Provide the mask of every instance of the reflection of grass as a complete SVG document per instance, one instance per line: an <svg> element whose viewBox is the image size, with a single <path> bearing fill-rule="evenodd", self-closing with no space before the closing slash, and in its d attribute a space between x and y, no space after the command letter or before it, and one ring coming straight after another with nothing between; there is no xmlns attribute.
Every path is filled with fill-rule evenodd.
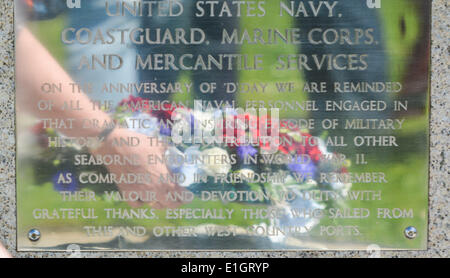
<svg viewBox="0 0 450 278"><path fill-rule="evenodd" d="M401 136L414 136L414 134L420 133L424 134L424 127L428 126L429 122L429 121L428 117L417 117L413 118L407 118L405 121L402 129L397 132Z"/></svg>
<svg viewBox="0 0 450 278"><path fill-rule="evenodd" d="M381 16L382 20L384 36L386 41L386 46L389 50L390 60L388 71L391 76L392 80L397 81L401 80L406 69L406 63L410 57L413 45L416 41L420 31L419 20L418 20L416 7L407 1L383 1Z"/></svg>
<svg viewBox="0 0 450 278"><path fill-rule="evenodd" d="M273 101L291 101L295 100L299 101L306 100L306 96L298 89L303 87L303 82L300 71L279 71L275 70L275 64L278 56L298 53L298 47L294 45L279 44L267 45L258 44L252 45L242 45L241 53L250 55L263 54L264 56L263 71L245 71L240 74L240 82L246 82L250 83L261 82L270 82L273 89L267 94L240 94L238 98L240 106L244 106L246 101L250 100ZM252 34L253 29L259 28L263 30L274 29L278 29L281 31L287 28L292 28L293 20L288 17L278 17L278 11L279 1L266 1L266 7L267 13L265 17L257 18L248 18L244 17L241 21L241 28L248 30L249 34ZM296 90L291 93L277 93L275 86L275 82L295 82ZM280 117L298 117L305 116L303 113L294 111L280 111ZM267 20L271 18L276 18L276 20Z"/></svg>
<svg viewBox="0 0 450 278"><path fill-rule="evenodd" d="M339 220L323 219L320 225L355 225L360 227L360 230L363 235L359 238L353 238L352 241L359 241L369 244L377 244L382 247L401 248L422 248L426 246L427 230L427 192L428 174L426 153L407 155L401 162L391 163L385 162L381 159L365 166L352 166L352 171L357 172L385 172L388 180L388 184L354 184L352 190L382 190L382 200L378 201L347 201L344 205L350 208L368 208L372 215L366 219L351 219ZM397 219L377 219L377 208L388 208L413 209L414 215L412 219L405 218ZM407 240L403 234L403 230L409 226L415 226L419 232L418 238L414 240ZM317 227L314 232L317 236L319 230ZM348 237L342 241L348 241Z"/></svg>
<svg viewBox="0 0 450 278"><path fill-rule="evenodd" d="M350 240L368 244L376 244L386 248L405 248L422 249L426 247L428 210L428 155L426 147L428 138L426 128L428 124L428 117L407 118L402 129L390 135L396 135L399 148L392 148L381 151L371 148L367 150L369 161L368 165L357 165L353 163L349 170L353 172L384 172L388 183L366 184L353 184L352 190L381 190L383 198L379 201L346 201L343 207L354 208L369 208L371 215L368 219L341 219L337 220L323 219L320 225L352 225L359 226L362 236L353 238ZM377 208L398 209L412 209L414 214L413 218L385 219L377 217ZM418 237L414 240L407 240L402 231L409 226L415 226L419 232ZM317 226L313 231L314 237L318 236L320 230ZM348 242L350 238L336 238L336 241ZM333 242L333 236L329 239Z"/></svg>

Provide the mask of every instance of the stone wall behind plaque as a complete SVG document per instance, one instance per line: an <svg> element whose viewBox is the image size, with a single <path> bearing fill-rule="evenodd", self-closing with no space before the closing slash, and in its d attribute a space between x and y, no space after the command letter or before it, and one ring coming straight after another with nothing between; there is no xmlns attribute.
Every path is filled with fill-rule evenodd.
<svg viewBox="0 0 450 278"><path fill-rule="evenodd" d="M450 47L448 39L450 35L449 22L450 8L447 0L434 0L433 4L432 17L432 35L431 120L430 180L429 237L427 251L397 251L381 252L381 257L448 257L450 248L449 237L450 224L448 220L449 212L449 153L448 148L449 144L450 120L449 114L450 108L448 103L450 87ZM13 255L19 257L67 257L70 253L36 252L16 252L16 231L15 164L15 141L14 86L14 0L0 0L0 240ZM196 252L92 252L83 253L82 257L229 257L366 257L370 254L364 251L354 252L350 251L342 252L226 252Z"/></svg>

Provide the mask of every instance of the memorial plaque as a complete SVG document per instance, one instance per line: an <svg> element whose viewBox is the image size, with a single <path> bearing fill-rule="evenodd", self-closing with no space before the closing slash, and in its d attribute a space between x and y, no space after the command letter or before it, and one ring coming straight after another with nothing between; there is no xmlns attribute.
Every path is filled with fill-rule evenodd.
<svg viewBox="0 0 450 278"><path fill-rule="evenodd" d="M426 249L428 212L430 0L356 0L334 1L267 0L241 1L154 0L16 0L17 216L18 250L52 250L67 251L82 250L339 250Z"/></svg>

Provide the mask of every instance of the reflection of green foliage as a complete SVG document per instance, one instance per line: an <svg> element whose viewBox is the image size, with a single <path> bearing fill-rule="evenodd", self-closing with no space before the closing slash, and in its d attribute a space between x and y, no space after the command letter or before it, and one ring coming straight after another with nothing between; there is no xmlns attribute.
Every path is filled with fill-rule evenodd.
<svg viewBox="0 0 450 278"><path fill-rule="evenodd" d="M45 183L52 177L58 173L69 172L73 174L73 176L78 177L81 173L94 171L98 173L104 174L108 173L107 169L103 166L82 165L76 166L73 165L73 160L76 155L87 155L89 154L87 150L79 151L73 148L46 148L38 155L39 159L31 159L35 184L41 186ZM117 187L105 184L85 185L78 184L76 188L85 189L89 189L93 191L97 194L101 194L106 190L117 190Z"/></svg>
<svg viewBox="0 0 450 278"><path fill-rule="evenodd" d="M388 67L391 80L397 81L401 81L404 76L404 73L408 65L407 64L413 52L413 48L418 38L420 30L420 20L416 6L408 1L400 0L395 1L383 1L381 13L381 16L383 24L384 37L386 41L386 46L389 59Z"/></svg>
<svg viewBox="0 0 450 278"><path fill-rule="evenodd" d="M279 55L298 53L297 46L284 44L263 45L253 44L255 45L244 44L239 51L243 54L248 54L250 58L255 53L264 55L264 61L263 65L264 70L260 71L241 71L239 77L239 82L246 83L267 82L269 79L271 83L280 82L296 82L296 87L303 86L303 82L301 75L298 71L275 71L273 63ZM266 19L276 15L279 3L276 1L266 1L266 7L267 13L266 17L244 17L240 18L240 26L241 30L247 29L250 33L254 28L267 29L271 29L276 28L282 30L286 28L292 28L293 20L289 17L277 17L277 20L270 21ZM253 100L270 101L268 100L291 101L294 99L299 101L306 100L306 95L297 93L279 93L275 91L275 85L271 86L271 90L268 95L268 88L265 93L252 93L236 94L239 107L244 107L246 101ZM281 117L286 117L299 116L302 112L290 111L280 111ZM175 96L176 100L185 100L188 94L179 94ZM188 82L189 76L183 74L182 82Z"/></svg>
<svg viewBox="0 0 450 278"><path fill-rule="evenodd" d="M61 33L65 25L65 17L61 16L51 20L35 21L30 22L28 26L34 34L40 41L50 52L61 65L64 65L65 52L63 43L61 41Z"/></svg>
<svg viewBox="0 0 450 278"><path fill-rule="evenodd" d="M426 159L426 153L406 155L400 162L384 161L381 156L377 162L364 166L356 166L351 170L361 172L385 172L388 179L389 183L372 185L354 184L351 190L382 190L382 201L349 201L345 203L351 208L368 208L371 212L371 216L367 219L341 219L337 220L327 219L322 220L321 225L354 225L359 226L363 235L359 238L355 237L350 241L357 241L367 244L377 244L382 247L391 248L424 248L427 238L427 198L428 194L426 185L428 182L428 177ZM377 208L388 208L413 209L415 216L411 219L407 218L393 219L389 219L377 218ZM407 240L402 231L409 226L414 226L420 231L416 240ZM317 226L313 233L318 234L320 230ZM342 240L348 243L348 238Z"/></svg>
<svg viewBox="0 0 450 278"><path fill-rule="evenodd" d="M417 136L417 134L424 134L424 127L428 127L429 121L428 117L413 117L415 118L410 118L406 120L403 126L402 130L399 131L399 135L406 136Z"/></svg>
<svg viewBox="0 0 450 278"><path fill-rule="evenodd" d="M255 54L264 54L263 71L244 71L240 73L239 81L248 83L261 82L268 82L269 79L271 83L280 82L295 82L297 87L303 87L303 82L300 71L277 71L272 63L277 60L277 56L298 53L297 45L281 44L266 45L256 44L252 45L248 44L244 44L241 49L241 53L251 56ZM279 1L266 1L266 9L267 13L265 17L245 17L241 18L241 30L247 29L250 33L254 29L259 28L263 30L272 29L277 29L282 30L293 27L294 21L291 17L278 17ZM301 94L297 91L294 93L278 93L275 89L275 84L269 86L274 89L267 94L260 93L258 94L240 94L238 99L240 108L244 105L246 101L251 100L270 101L291 101L295 100L300 101L306 100L305 94ZM302 112L292 111L280 111L280 117L295 117L304 116ZM277 19L275 20L267 20L271 18Z"/></svg>

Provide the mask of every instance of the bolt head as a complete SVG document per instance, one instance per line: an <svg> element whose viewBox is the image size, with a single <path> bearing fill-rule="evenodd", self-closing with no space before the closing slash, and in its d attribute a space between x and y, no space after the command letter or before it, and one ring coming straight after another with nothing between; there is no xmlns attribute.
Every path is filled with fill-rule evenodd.
<svg viewBox="0 0 450 278"><path fill-rule="evenodd" d="M35 229L31 229L28 233L28 236L29 240L35 242L39 240L41 236L41 234L39 230Z"/></svg>
<svg viewBox="0 0 450 278"><path fill-rule="evenodd" d="M417 236L417 229L415 228L416 227L410 226L405 229L404 233L406 237L406 238L411 239L415 239Z"/></svg>

